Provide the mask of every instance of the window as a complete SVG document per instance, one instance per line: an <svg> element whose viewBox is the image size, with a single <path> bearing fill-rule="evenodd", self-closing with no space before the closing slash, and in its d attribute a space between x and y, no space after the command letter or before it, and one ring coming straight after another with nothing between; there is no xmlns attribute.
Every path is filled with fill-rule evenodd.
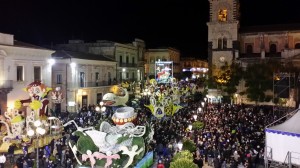
<svg viewBox="0 0 300 168"><path fill-rule="evenodd" d="M57 74L56 77L56 83L58 84L62 84L62 74Z"/></svg>
<svg viewBox="0 0 300 168"><path fill-rule="evenodd" d="M225 38L223 38L223 49L226 49L227 47L227 39Z"/></svg>
<svg viewBox="0 0 300 168"><path fill-rule="evenodd" d="M253 48L251 44L247 44L246 47L246 53L249 54L253 53Z"/></svg>
<svg viewBox="0 0 300 168"><path fill-rule="evenodd" d="M85 83L85 73L84 72L80 72L80 87L84 87Z"/></svg>
<svg viewBox="0 0 300 168"><path fill-rule="evenodd" d="M277 48L276 44L271 44L270 47L270 53L276 53L277 52Z"/></svg>
<svg viewBox="0 0 300 168"><path fill-rule="evenodd" d="M151 58L150 61L150 63L154 63L154 58Z"/></svg>
<svg viewBox="0 0 300 168"><path fill-rule="evenodd" d="M108 72L108 83L110 86L111 82L111 74L112 73Z"/></svg>
<svg viewBox="0 0 300 168"><path fill-rule="evenodd" d="M296 43L295 45L295 49L300 49L300 43Z"/></svg>
<svg viewBox="0 0 300 168"><path fill-rule="evenodd" d="M23 66L17 66L17 81L24 81L23 70Z"/></svg>
<svg viewBox="0 0 300 168"><path fill-rule="evenodd" d="M122 55L120 55L119 59L119 63L122 64Z"/></svg>
<svg viewBox="0 0 300 168"><path fill-rule="evenodd" d="M88 96L87 95L83 95L82 98L82 107L87 107L88 103Z"/></svg>
<svg viewBox="0 0 300 168"><path fill-rule="evenodd" d="M136 58L132 57L132 64L135 64L135 59Z"/></svg>
<svg viewBox="0 0 300 168"><path fill-rule="evenodd" d="M102 93L97 93L97 100L96 104L99 104L102 100Z"/></svg>
<svg viewBox="0 0 300 168"><path fill-rule="evenodd" d="M34 66L34 81L41 81L41 67L39 66Z"/></svg>
<svg viewBox="0 0 300 168"><path fill-rule="evenodd" d="M130 57L126 56L126 64L130 63L129 62L129 58Z"/></svg>
<svg viewBox="0 0 300 168"><path fill-rule="evenodd" d="M126 77L128 80L129 76L129 72L126 72Z"/></svg>
<svg viewBox="0 0 300 168"><path fill-rule="evenodd" d="M134 72L132 72L132 78L134 81L135 76Z"/></svg>
<svg viewBox="0 0 300 168"><path fill-rule="evenodd" d="M218 13L218 20L221 22L226 22L227 20L227 9L220 9Z"/></svg>
<svg viewBox="0 0 300 168"><path fill-rule="evenodd" d="M122 72L119 72L119 80L122 81Z"/></svg>
<svg viewBox="0 0 300 168"><path fill-rule="evenodd" d="M96 72L95 75L96 86L100 85L99 84L99 72Z"/></svg>
<svg viewBox="0 0 300 168"><path fill-rule="evenodd" d="M218 49L222 49L222 39L220 37L218 40Z"/></svg>

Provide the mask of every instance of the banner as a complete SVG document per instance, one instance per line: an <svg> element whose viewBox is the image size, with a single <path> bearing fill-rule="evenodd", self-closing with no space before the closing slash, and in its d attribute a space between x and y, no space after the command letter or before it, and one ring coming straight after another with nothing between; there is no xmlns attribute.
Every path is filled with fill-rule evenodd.
<svg viewBox="0 0 300 168"><path fill-rule="evenodd" d="M153 164L153 151L149 152L144 156L145 157L141 160L140 160L134 168L148 168L152 166Z"/></svg>

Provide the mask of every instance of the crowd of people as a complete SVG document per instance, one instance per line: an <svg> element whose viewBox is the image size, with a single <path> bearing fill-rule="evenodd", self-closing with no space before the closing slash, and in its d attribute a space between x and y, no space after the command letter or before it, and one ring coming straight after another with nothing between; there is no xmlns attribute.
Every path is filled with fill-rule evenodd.
<svg viewBox="0 0 300 168"><path fill-rule="evenodd" d="M265 126L280 117L273 112L273 109L267 106L257 106L235 105L219 103L215 104L205 103L204 106L198 101L190 102L187 107L183 108L172 117L165 117L162 119L158 119L153 116L150 111L142 107L137 109L138 115L137 125L142 125L146 122L153 124L155 132L153 141L149 144L147 149L155 151L156 157L158 162L157 167L169 167L173 156L179 151L178 142L187 137L196 144L196 152L194 152L194 162L201 168L205 163L216 168L234 168L238 167L253 168L264 165L264 130ZM78 137L71 135L76 129L75 125L69 125L64 128L64 132L61 139L54 140L48 145L39 149L39 161L40 167L50 168L59 167L71 168L76 165L76 161L68 145L68 140L76 141ZM105 119L109 121L113 111L109 108L106 113L99 113L95 111L95 106L82 107L80 112L73 118L79 127L88 127L98 125L99 121ZM15 147L13 144L9 150L8 154L9 162L19 168L23 167L30 168L36 160L36 153L29 154L24 149L24 154L18 156L12 155ZM204 128L197 130L187 130L187 126L198 120L204 123ZM69 115L61 115L60 118L64 123L71 119ZM192 115L197 115L197 120ZM202 107L201 112L198 107Z"/></svg>
<svg viewBox="0 0 300 168"><path fill-rule="evenodd" d="M196 151L194 154L194 162L200 167L204 166L204 161L209 166L217 168L232 168L241 167L250 168L263 167L264 163L264 143L265 139L264 130L265 126L279 118L278 114L273 112L272 106L256 106L236 105L217 103L219 104L205 104L205 105L200 112L198 108L202 106L200 102L194 102L187 107L181 110L172 117L161 120L154 120L153 122L155 126L154 144L159 161L164 161L165 167L169 167L173 155L179 150L177 144L180 141L185 137L187 137L196 143ZM204 128L197 130L188 130L188 125L192 124L195 120L194 115L198 115L196 121L200 121L204 123Z"/></svg>

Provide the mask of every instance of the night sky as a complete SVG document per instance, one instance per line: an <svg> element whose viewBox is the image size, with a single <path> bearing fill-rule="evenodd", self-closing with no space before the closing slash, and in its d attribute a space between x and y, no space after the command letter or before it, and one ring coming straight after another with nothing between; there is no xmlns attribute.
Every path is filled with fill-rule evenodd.
<svg viewBox="0 0 300 168"><path fill-rule="evenodd" d="M1 0L0 11L0 32L14 34L16 40L22 41L41 46L60 43L65 43L70 39L80 39L88 42L98 40L108 40L125 43L132 42L136 37L145 40L147 48L164 47L174 47L180 50L183 57L188 57L207 58L207 29L206 22L208 21L209 5L207 0L80 0L82 1L71 0ZM240 0L241 4L241 27L247 26L258 25L292 23L300 23L299 2L296 0Z"/></svg>

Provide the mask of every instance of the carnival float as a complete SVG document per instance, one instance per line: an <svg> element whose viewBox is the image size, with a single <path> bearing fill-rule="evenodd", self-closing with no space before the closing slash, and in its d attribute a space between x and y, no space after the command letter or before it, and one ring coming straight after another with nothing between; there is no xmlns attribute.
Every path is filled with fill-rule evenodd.
<svg viewBox="0 0 300 168"><path fill-rule="evenodd" d="M29 98L24 100L16 100L14 104L14 109L3 113L5 114L0 118L0 123L2 124L1 131L1 136L2 140L0 148L0 152L6 153L10 145L15 144L18 148L13 152L16 154L24 154L24 152L29 153L33 151L35 147L42 147L49 144L53 139L57 139L61 137L61 132L63 128L62 124L58 118L54 117L48 117L47 113L47 109L49 102L47 95L52 89L48 87L44 84L38 81L29 84L24 90L29 94ZM42 132L42 134L38 135L38 133L32 134L38 127ZM28 151L22 150L24 145L28 147ZM37 122L40 125L36 125ZM39 139L36 137L39 135Z"/></svg>
<svg viewBox="0 0 300 168"><path fill-rule="evenodd" d="M132 107L119 107L115 112L112 118L114 124L110 124L110 123L106 121L102 121L98 130L94 127L82 128L76 125L75 121L70 121L63 125L67 126L74 123L77 129L73 134L79 136L79 138L76 143L74 142L69 142L69 145L73 152L79 165L85 166L98 167L102 167L106 168L111 167L117 168L118 167L127 168L131 165L135 165L144 157L146 149L145 141L148 142L152 140L154 132L153 128L149 125L143 126L136 126L134 123L137 115Z"/></svg>
<svg viewBox="0 0 300 168"><path fill-rule="evenodd" d="M129 94L126 88L115 86L113 86L111 90L111 92L107 93L103 96L103 100L102 100L105 106L109 106L113 107L120 106L126 106L126 104L129 98Z"/></svg>
<svg viewBox="0 0 300 168"><path fill-rule="evenodd" d="M165 116L172 116L182 108L186 105L186 103L191 96L196 92L196 85L181 86L176 80L177 79L173 79L173 82L168 85L170 86L166 86L162 84L158 84L156 80L152 78L149 82L149 85L146 85L143 94L143 96L146 100L150 100L148 101L144 101L144 106L148 108L155 117L160 118L164 117Z"/></svg>

